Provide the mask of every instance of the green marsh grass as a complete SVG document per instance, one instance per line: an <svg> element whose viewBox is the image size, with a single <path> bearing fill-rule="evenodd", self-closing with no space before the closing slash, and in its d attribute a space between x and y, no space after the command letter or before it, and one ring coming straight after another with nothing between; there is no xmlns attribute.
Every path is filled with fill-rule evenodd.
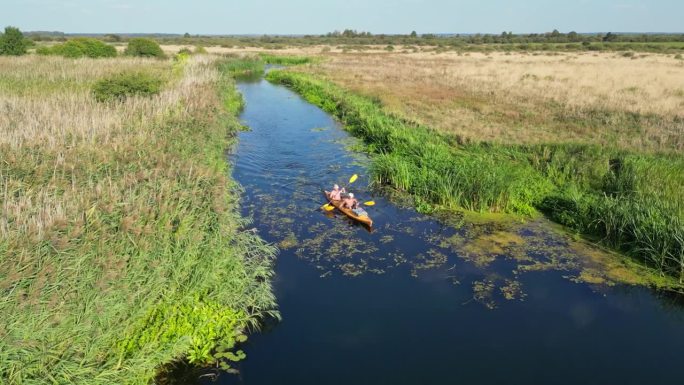
<svg viewBox="0 0 684 385"><path fill-rule="evenodd" d="M297 65L308 64L314 62L314 58L306 56L279 55L265 54L263 53L259 55L261 60L267 64L284 65Z"/></svg>
<svg viewBox="0 0 684 385"><path fill-rule="evenodd" d="M256 75L260 76L264 71L264 62L257 56L249 56L245 57L233 56L228 56L228 60L226 60L219 65L222 72L227 73L233 76L243 76Z"/></svg>
<svg viewBox="0 0 684 385"><path fill-rule="evenodd" d="M684 159L679 155L644 154L583 144L513 145L482 143L462 144L454 137L406 121L385 112L376 101L346 91L330 82L305 74L286 71L272 71L266 77L271 81L288 86L339 119L352 134L363 139L373 159L371 170L373 183L386 185L413 194L418 209L428 212L439 206L449 209L463 208L474 211L515 213L529 216L539 209L556 221L629 255L660 272L684 281L684 199L681 193L684 182Z"/></svg>
<svg viewBox="0 0 684 385"><path fill-rule="evenodd" d="M149 384L163 364L185 357L195 364L209 364L222 357L231 359L243 357L234 347L268 315L278 316L270 284L274 251L252 232L243 230L249 223L238 214L239 186L229 178L224 152L240 125L235 115L241 104L230 74L218 70L215 59L197 55L180 64L150 59L70 59L43 57L0 59L0 81L32 85L29 91L21 87L1 88L0 104L6 106L0 122L0 315L0 384ZM152 70L167 74L169 81L157 96L133 96L118 104L97 103L89 90L99 78L126 70Z"/></svg>

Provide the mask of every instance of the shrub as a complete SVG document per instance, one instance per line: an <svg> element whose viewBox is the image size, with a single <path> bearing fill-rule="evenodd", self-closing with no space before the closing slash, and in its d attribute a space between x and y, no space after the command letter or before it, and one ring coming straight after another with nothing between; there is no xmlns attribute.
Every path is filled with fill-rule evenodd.
<svg viewBox="0 0 684 385"><path fill-rule="evenodd" d="M683 58L682 54L676 54L674 57L674 59L680 60L684 59Z"/></svg>
<svg viewBox="0 0 684 385"><path fill-rule="evenodd" d="M50 47L41 47L36 51L38 54L49 55L56 55L71 58L89 57L92 58L113 57L117 56L117 52L114 47L99 40L91 38L76 38L68 41L67 42Z"/></svg>
<svg viewBox="0 0 684 385"><path fill-rule="evenodd" d="M129 42L124 54L131 56L148 57L164 58L165 54L157 42L153 40L144 38L132 38Z"/></svg>
<svg viewBox="0 0 684 385"><path fill-rule="evenodd" d="M46 46L39 46L36 50L36 54L41 55L50 55L54 54L50 47Z"/></svg>
<svg viewBox="0 0 684 385"><path fill-rule="evenodd" d="M7 26L5 30L4 34L0 35L0 55L10 55L15 56L24 55L26 52L27 43L22 33L18 28Z"/></svg>
<svg viewBox="0 0 684 385"><path fill-rule="evenodd" d="M128 97L136 95L145 96L150 96L159 93L163 84L163 80L149 74L137 73L123 73L99 80L93 87L93 93L96 100L100 102L117 101L122 101Z"/></svg>
<svg viewBox="0 0 684 385"><path fill-rule="evenodd" d="M206 54L208 53L205 47L201 46L195 46L194 53L197 54Z"/></svg>

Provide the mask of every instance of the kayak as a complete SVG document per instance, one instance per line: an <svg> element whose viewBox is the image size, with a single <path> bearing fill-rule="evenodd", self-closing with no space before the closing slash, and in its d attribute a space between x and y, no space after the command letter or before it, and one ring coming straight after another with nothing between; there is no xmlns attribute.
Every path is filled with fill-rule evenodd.
<svg viewBox="0 0 684 385"><path fill-rule="evenodd" d="M372 226L372 219L367 215L363 215L359 216L350 209L344 208L341 206L343 201L339 200L334 200L330 199L328 191L324 191L326 197L330 203L340 211L349 217L370 227Z"/></svg>

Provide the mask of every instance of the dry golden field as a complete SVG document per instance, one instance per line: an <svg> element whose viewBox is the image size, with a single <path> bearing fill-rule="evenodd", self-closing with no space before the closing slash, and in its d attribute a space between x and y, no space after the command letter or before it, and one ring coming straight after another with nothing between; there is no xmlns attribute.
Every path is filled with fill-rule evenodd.
<svg viewBox="0 0 684 385"><path fill-rule="evenodd" d="M614 53L553 53L549 54L503 53L420 53L327 53L322 63L302 69L325 77L349 89L378 99L392 112L408 119L457 135L464 140L516 143L567 142L597 143L633 149L672 151L684 151L684 61L661 55L639 55L627 57Z"/></svg>

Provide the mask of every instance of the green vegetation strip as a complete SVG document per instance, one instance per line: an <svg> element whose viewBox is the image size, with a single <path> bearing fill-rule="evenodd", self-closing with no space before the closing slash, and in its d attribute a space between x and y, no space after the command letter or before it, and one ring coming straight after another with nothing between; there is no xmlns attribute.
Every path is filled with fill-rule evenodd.
<svg viewBox="0 0 684 385"><path fill-rule="evenodd" d="M272 71L267 76L268 80L288 86L342 121L350 132L364 140L373 159L371 170L373 183L386 184L413 195L418 209L425 212L441 209L451 210L461 208L474 211L506 212L528 215L540 210L556 221L630 255L661 273L684 281L684 196L680 193L684 182L684 158L680 155L636 154L587 145L565 144L522 146L488 144L460 144L454 138L385 113L382 107L372 100L349 92L327 81L305 74L288 71Z"/></svg>
<svg viewBox="0 0 684 385"><path fill-rule="evenodd" d="M258 326L261 318L268 314L277 315L270 283L274 250L252 232L241 230L247 223L237 212L239 188L229 177L224 151L230 143L229 136L241 127L235 115L242 104L231 77L223 72L211 88L201 88L202 102L165 112L165 117L145 127L146 134L107 144L83 143L55 150L44 146L1 147L0 189L6 197L30 196L32 191L49 188L55 203L65 210L66 220L51 221L46 217L38 217L50 225L43 228L39 222L25 230L13 230L13 213L2 211L11 231L0 239L0 384L149 384L163 364L184 357L196 364L209 364L221 358L223 367L245 355L234 346L245 339L245 332ZM26 202L24 211L41 210Z"/></svg>
<svg viewBox="0 0 684 385"><path fill-rule="evenodd" d="M89 58L112 57L117 57L117 52L115 47L99 40L91 38L75 38L64 43L51 46L42 46L37 48L36 53L42 55L56 55L70 58L91 57Z"/></svg>

